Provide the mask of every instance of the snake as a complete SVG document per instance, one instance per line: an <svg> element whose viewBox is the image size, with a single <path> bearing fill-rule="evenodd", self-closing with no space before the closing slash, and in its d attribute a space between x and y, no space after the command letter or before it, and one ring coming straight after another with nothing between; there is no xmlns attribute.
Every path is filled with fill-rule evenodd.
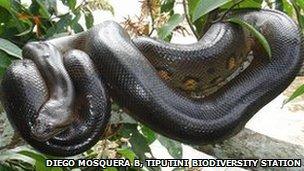
<svg viewBox="0 0 304 171"><path fill-rule="evenodd" d="M30 145L39 151L56 156L69 156L81 153L93 146L99 140L105 137L106 127L109 121L112 101L116 102L123 108L127 109L129 115L158 133L183 143L194 145L201 145L219 142L233 136L243 129L248 120L263 107L285 90L294 79L303 61L303 51L302 34L296 23L285 14L279 11L263 9L245 9L234 11L230 17L235 17L253 26L265 37L270 46L272 58L268 57L258 40L246 29L236 24L224 20L213 23L199 41L191 44L180 44L168 43L155 38L145 37L130 38L127 32L117 23L113 21L106 21L86 31L73 35L37 42L29 42L23 49L23 60L16 60L8 67L1 84L1 101L11 124Z"/></svg>

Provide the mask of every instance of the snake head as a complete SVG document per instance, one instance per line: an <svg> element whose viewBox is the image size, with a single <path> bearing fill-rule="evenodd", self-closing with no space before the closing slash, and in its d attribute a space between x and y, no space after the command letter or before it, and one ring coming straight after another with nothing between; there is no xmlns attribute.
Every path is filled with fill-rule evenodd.
<svg viewBox="0 0 304 171"><path fill-rule="evenodd" d="M40 141L46 141L61 133L62 132L67 129L67 128L74 120L73 115L62 108L60 108L60 105L56 104L59 101L49 100L41 109L37 118L32 128L32 133L35 138Z"/></svg>
<svg viewBox="0 0 304 171"><path fill-rule="evenodd" d="M49 98L47 100L40 108L38 112L38 116L35 121L31 130L33 137L39 141L45 141L55 136L66 129L73 121L73 117L72 115L73 111L74 93L74 89L73 84L64 66L62 58L62 53L56 47L51 44L47 42L31 42L26 45L23 49L23 53L24 57L28 58L34 61L40 73L46 84L48 95Z"/></svg>

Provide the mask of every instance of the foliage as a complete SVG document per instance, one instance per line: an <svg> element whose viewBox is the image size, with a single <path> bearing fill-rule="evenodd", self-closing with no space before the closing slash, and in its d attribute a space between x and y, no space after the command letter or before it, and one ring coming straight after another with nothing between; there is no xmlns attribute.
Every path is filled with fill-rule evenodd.
<svg viewBox="0 0 304 171"><path fill-rule="evenodd" d="M202 36L212 23L220 21L235 23L249 30L259 41L271 57L271 50L266 40L255 28L248 24L235 19L226 20L226 16L228 12L235 9L248 8L274 8L282 11L293 18L297 19L300 26L304 31L304 0L262 0L182 0L184 10L182 14L176 13L175 8L178 5L177 0L142 0L142 10L140 16L136 17L129 17L122 23L131 36L156 36L166 41L170 41L175 31L182 34L189 33L182 21L186 20L193 34L198 39ZM13 59L21 58L21 49L27 41L42 40L80 32L93 26L94 22L92 11L98 9L108 10L114 15L114 10L110 3L105 0L85 0L80 3L75 0L32 0L30 5L23 4L18 0L0 0L0 79L7 67ZM109 138L99 142L90 150L79 156L74 156L74 158L125 158L131 160L138 159L143 160L147 158L154 158L150 145L158 140L167 150L170 155L175 158L182 158L182 144L157 134L145 126L138 123L131 118L128 118L118 106L113 104L112 112L114 116L108 130ZM47 158L55 158L37 152L26 146L22 146L15 149L6 151L0 155L0 170L6 170L10 169L17 170L54 170L61 171L77 169L77 168L45 168L44 161ZM304 93L303 86L290 97L289 101L293 99L297 96ZM62 4L69 9L61 14L57 9L58 3ZM82 16L85 20L85 27L78 22ZM109 168L106 170L118 170L115 168ZM153 170L159 170L158 167ZM84 170L86 168L78 168Z"/></svg>
<svg viewBox="0 0 304 171"><path fill-rule="evenodd" d="M253 34L256 39L258 39L258 40L261 44L265 50L266 50L269 57L270 59L272 56L271 50L270 46L267 41L265 37L258 31L252 26L249 24L239 19L235 18L230 18L228 21L232 23L238 24L239 25L249 30L251 34Z"/></svg>

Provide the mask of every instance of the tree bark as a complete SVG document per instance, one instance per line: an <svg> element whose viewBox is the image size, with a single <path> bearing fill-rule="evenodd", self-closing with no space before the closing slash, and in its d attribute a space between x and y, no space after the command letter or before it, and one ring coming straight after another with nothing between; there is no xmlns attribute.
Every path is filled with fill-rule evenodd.
<svg viewBox="0 0 304 171"><path fill-rule="evenodd" d="M275 139L259 133L253 131L245 128L245 129L235 136L221 143L210 145L196 147L198 150L215 157L224 159L228 158L233 159L302 159L304 162L304 150L303 146L293 144ZM249 168L254 170L258 169L258 170L262 169L263 171L270 168ZM295 170L299 170L299 168L294 168ZM293 170L292 167L288 169ZM304 170L304 167L300 168Z"/></svg>

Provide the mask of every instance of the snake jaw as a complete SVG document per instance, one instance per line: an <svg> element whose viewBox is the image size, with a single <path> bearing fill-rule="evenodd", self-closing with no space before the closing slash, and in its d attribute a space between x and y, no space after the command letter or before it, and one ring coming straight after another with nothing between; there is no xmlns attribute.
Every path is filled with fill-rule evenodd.
<svg viewBox="0 0 304 171"><path fill-rule="evenodd" d="M40 119L38 120L37 120L35 124L32 128L31 132L34 138L39 141L43 142L48 140L52 138L61 132L63 131L59 129L56 129L53 123L52 122L48 122L47 124L46 120Z"/></svg>
<svg viewBox="0 0 304 171"><path fill-rule="evenodd" d="M42 141L46 141L52 138L56 135L61 132L60 130L56 129L54 129L54 125L51 123L44 123L43 120L39 120L34 126L32 129L32 133L33 137L34 138L39 141L44 142Z"/></svg>
<svg viewBox="0 0 304 171"><path fill-rule="evenodd" d="M39 113L38 117L36 120L36 122L32 128L32 133L35 138L39 141L46 141L61 133L62 132L74 121L73 117L70 113L66 113L69 111L62 110L58 105L52 106L50 106L50 103L46 103L41 109ZM53 108L53 107L57 107L58 108ZM49 102L52 100L48 101Z"/></svg>

